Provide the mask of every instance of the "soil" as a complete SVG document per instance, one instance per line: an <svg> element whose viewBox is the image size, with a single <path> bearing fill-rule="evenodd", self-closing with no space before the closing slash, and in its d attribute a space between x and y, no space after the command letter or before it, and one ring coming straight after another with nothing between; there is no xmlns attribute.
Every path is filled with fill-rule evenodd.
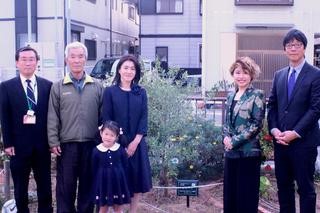
<svg viewBox="0 0 320 213"><path fill-rule="evenodd" d="M199 188L199 195L195 197L190 197L189 207L187 207L187 198L184 196L177 196L176 189L169 189L167 196L162 195L164 194L163 189L153 189L151 192L143 194L139 207L138 212L149 213L219 213L223 213L223 203L222 199L223 195L223 189L222 180L218 180L207 183L200 183L200 185L211 185L208 187ZM260 197L259 206L259 213L274 213L279 212L279 208L278 204L275 179L273 174L268 174L267 176L271 183L271 187L269 187L266 194ZM37 212L36 191L34 180L31 178L29 189L30 208L30 212ZM53 172L52 180L53 192L53 202L55 208L55 176ZM320 212L320 196L318 196L317 203L317 212ZM296 196L297 212L299 212L299 201L298 196ZM319 195L320 193L320 184L316 183L316 188ZM128 206L124 206L124 212L127 212Z"/></svg>

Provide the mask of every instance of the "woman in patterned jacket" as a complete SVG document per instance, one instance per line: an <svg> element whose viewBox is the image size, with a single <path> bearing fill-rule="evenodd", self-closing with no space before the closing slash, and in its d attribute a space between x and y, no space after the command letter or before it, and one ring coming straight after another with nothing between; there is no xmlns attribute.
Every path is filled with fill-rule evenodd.
<svg viewBox="0 0 320 213"><path fill-rule="evenodd" d="M227 108L226 121L223 130L224 137L223 142L225 150L224 179L224 213L256 213L258 209L259 193L260 166L261 162L261 150L259 142L259 134L262 128L263 120L265 116L265 96L263 91L253 88L252 81L257 78L260 71L259 67L250 57L241 57L234 62L230 68L230 72L234 80L235 86L235 91L229 94L227 100Z"/></svg>

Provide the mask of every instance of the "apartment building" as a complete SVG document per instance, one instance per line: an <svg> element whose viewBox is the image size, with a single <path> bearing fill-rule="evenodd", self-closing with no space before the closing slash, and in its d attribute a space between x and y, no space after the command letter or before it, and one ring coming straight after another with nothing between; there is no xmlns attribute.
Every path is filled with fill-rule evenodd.
<svg viewBox="0 0 320 213"><path fill-rule="evenodd" d="M139 28L139 17L137 14L137 4L132 0L56 0L52 1L36 0L16 0L12 1L0 0L1 5L0 10L0 35L1 33L0 48L5 51L1 52L0 69L0 81L10 78L16 75L14 54L16 49L29 44L38 50L41 59L39 64L38 75L54 80L60 78L64 73L64 46L71 41L81 41L88 47L88 56L87 71L89 71L98 59L111 56L119 56L134 51L139 42L138 40Z"/></svg>
<svg viewBox="0 0 320 213"><path fill-rule="evenodd" d="M231 64L237 57L246 55L255 59L262 69L262 74L256 83L258 87L263 89L269 94L274 71L289 64L284 54L282 43L283 36L292 28L296 28L302 30L306 34L309 43L306 52L306 60L310 63L314 63L320 66L320 27L319 23L320 17L320 9L318 0L256 0L231 0L219 1L203 0L203 68L202 74L203 90L209 90L218 80L231 80L230 75L228 71Z"/></svg>
<svg viewBox="0 0 320 213"><path fill-rule="evenodd" d="M188 71L188 75L194 75L201 74L202 58L201 59L202 39L202 19L201 0L140 0L140 43L141 57L154 61L157 57L163 63L168 65L170 67L177 67Z"/></svg>

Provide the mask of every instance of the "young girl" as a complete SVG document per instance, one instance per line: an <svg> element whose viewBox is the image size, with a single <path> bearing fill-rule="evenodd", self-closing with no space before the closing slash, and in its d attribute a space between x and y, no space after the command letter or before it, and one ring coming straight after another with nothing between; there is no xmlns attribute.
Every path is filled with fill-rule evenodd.
<svg viewBox="0 0 320 213"><path fill-rule="evenodd" d="M102 143L96 146L93 151L92 158L94 197L96 205L99 206L99 213L105 213L108 211L108 207L113 206L114 212L119 213L122 211L121 205L130 203L130 194L127 181L127 155L125 149L117 142L122 142L125 140L121 130L116 122L112 121L106 121L100 130L100 134L102 139Z"/></svg>

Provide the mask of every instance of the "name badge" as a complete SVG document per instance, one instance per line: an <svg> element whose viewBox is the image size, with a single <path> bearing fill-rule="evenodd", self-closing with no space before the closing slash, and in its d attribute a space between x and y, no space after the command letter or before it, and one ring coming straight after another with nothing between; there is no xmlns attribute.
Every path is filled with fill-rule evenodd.
<svg viewBox="0 0 320 213"><path fill-rule="evenodd" d="M27 113L27 115L32 116L34 116L35 112L32 110L28 110Z"/></svg>
<svg viewBox="0 0 320 213"><path fill-rule="evenodd" d="M35 115L31 116L27 114L23 116L23 124L36 124L36 116Z"/></svg>

